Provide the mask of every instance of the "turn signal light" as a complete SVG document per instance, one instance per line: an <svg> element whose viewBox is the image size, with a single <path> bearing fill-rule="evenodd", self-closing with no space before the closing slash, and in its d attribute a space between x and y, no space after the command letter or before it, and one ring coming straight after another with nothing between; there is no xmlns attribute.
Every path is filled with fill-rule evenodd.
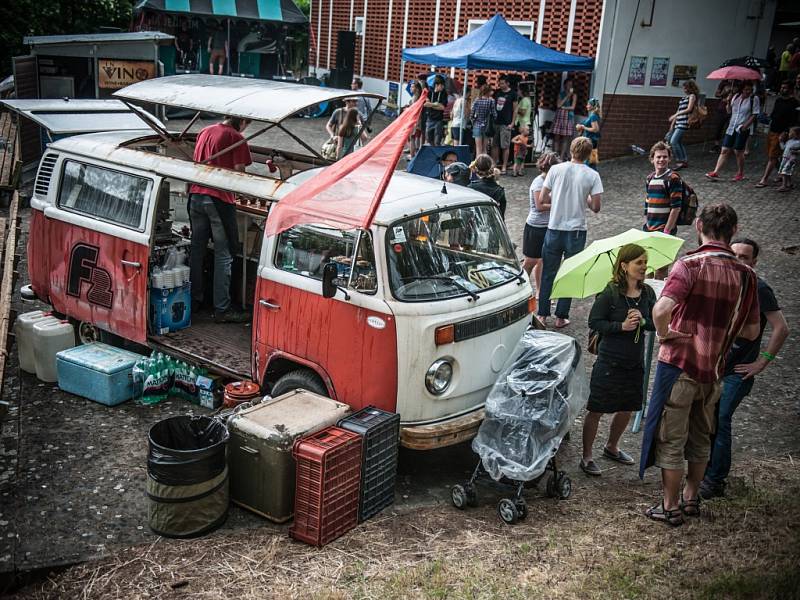
<svg viewBox="0 0 800 600"><path fill-rule="evenodd" d="M537 302L535 296L531 296L528 300L528 314L535 313L535 312L537 308Z"/></svg>
<svg viewBox="0 0 800 600"><path fill-rule="evenodd" d="M454 342L454 325L450 324L451 325L442 326L435 329L435 342L437 346L446 344Z"/></svg>

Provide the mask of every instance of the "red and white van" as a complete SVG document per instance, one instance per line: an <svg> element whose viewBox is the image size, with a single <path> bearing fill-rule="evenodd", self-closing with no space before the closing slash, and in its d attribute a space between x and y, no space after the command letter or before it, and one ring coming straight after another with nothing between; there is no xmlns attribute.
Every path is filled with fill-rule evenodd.
<svg viewBox="0 0 800 600"><path fill-rule="evenodd" d="M39 298L76 322L84 337L103 331L183 357L226 375L251 378L274 395L300 386L322 393L359 408L370 404L402 414L402 444L412 448L435 448L467 439L476 432L488 392L529 322L533 304L530 285L519 264L502 219L489 197L467 188L450 184L445 195L440 181L399 172L393 176L369 231L344 231L321 225L299 225L276 236L262 235L271 204L318 172L325 163L320 157L250 144L255 162L262 164L280 153L285 169L275 174L241 173L194 163L190 158L194 135L166 135L146 130L79 135L52 142L41 161L34 188L28 255L30 282L22 296ZM235 260L234 298L254 310L251 324L217 324L207 316L193 315L190 327L158 336L148 329L149 276L171 247L186 247L185 185L194 181L238 194L242 253ZM286 84L203 76L179 76L189 78L172 86L184 90L195 80L195 100L171 99L170 104L252 118L278 127L291 114L310 105L353 93L309 87L302 100L287 102ZM140 100L166 104L172 78L164 78L137 92Z"/></svg>

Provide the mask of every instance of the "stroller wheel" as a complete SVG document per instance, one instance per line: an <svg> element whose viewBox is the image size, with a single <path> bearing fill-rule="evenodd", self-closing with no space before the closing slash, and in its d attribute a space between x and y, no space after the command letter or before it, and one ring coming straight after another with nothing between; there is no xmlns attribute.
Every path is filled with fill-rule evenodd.
<svg viewBox="0 0 800 600"><path fill-rule="evenodd" d="M463 487L466 493L467 503L470 507L477 507L478 503L477 493L475 487L472 483L466 483Z"/></svg>
<svg viewBox="0 0 800 600"><path fill-rule="evenodd" d="M563 500L569 498L571 494L572 487L570 478L565 475L563 471L558 474L559 475L556 488L557 496L558 498Z"/></svg>
<svg viewBox="0 0 800 600"><path fill-rule="evenodd" d="M465 509L468 503L468 495L463 485L457 484L451 490L451 498L453 505L457 508L461 510Z"/></svg>
<svg viewBox="0 0 800 600"><path fill-rule="evenodd" d="M502 521L510 525L516 523L519 518L519 513L515 504L511 499L504 498L499 501L497 508L498 514Z"/></svg>
<svg viewBox="0 0 800 600"><path fill-rule="evenodd" d="M515 506L517 510L520 520L524 520L528 515L528 509L527 504L524 498L519 498L515 500Z"/></svg>
<svg viewBox="0 0 800 600"><path fill-rule="evenodd" d="M554 474L548 478L546 485L546 493L548 497L557 497L557 482L556 475Z"/></svg>

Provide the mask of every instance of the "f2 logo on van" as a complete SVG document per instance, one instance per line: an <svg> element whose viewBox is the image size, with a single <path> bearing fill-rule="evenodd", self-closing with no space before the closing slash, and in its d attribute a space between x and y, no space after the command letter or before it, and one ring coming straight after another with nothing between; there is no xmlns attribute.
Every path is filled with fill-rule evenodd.
<svg viewBox="0 0 800 600"><path fill-rule="evenodd" d="M98 247L78 242L71 250L69 264L67 294L80 299L84 282L89 284L86 298L89 303L111 309L113 301L112 280L108 271L97 266L97 261L100 251Z"/></svg>

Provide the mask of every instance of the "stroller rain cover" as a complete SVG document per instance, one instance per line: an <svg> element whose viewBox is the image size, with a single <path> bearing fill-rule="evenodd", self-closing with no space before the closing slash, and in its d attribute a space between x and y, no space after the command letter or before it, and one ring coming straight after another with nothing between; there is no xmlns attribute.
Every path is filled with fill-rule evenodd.
<svg viewBox="0 0 800 600"><path fill-rule="evenodd" d="M473 450L480 456L484 468L495 481L503 476L515 481L530 481L543 474L549 461L557 452L561 442L578 413L585 407L589 392L589 384L579 345L573 338L559 333L529 329L517 345L506 368L499 376L486 401L484 421L472 443Z"/></svg>

